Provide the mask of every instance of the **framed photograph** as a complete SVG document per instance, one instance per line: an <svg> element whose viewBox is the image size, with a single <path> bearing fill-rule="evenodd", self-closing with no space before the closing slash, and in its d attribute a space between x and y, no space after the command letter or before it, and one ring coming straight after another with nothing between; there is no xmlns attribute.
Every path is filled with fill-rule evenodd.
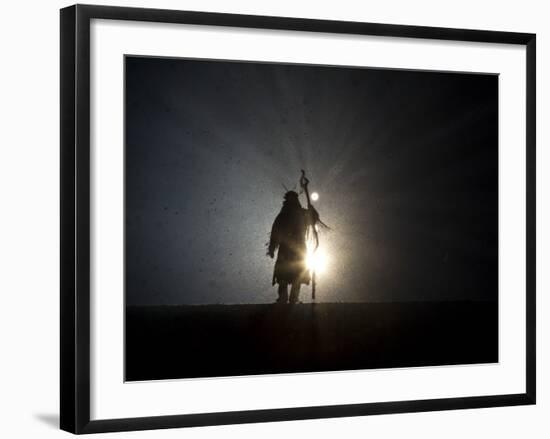
<svg viewBox="0 0 550 439"><path fill-rule="evenodd" d="M535 34L163 10L76 5L61 10L61 429L84 433L535 404Z"/></svg>

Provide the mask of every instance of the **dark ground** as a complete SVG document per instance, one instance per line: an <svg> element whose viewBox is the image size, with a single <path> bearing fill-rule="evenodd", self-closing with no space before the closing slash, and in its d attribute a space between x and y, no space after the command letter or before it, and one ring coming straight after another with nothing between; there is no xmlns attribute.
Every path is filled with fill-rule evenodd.
<svg viewBox="0 0 550 439"><path fill-rule="evenodd" d="M126 322L126 381L142 380L341 370L498 362L498 308L496 302L412 302L408 303L336 303L302 304L291 306L263 305L224 305L127 307Z"/></svg>

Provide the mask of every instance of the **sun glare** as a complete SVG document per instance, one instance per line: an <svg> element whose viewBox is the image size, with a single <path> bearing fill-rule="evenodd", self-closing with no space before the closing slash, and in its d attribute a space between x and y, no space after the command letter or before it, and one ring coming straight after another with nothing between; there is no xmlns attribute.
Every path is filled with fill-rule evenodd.
<svg viewBox="0 0 550 439"><path fill-rule="evenodd" d="M309 270L318 274L322 273L326 270L327 262L327 257L325 253L322 248L319 248L314 252L312 247L308 247L307 251L306 260L306 265Z"/></svg>
<svg viewBox="0 0 550 439"><path fill-rule="evenodd" d="M317 201L319 198L319 194L317 192L313 192L311 195L311 200L313 201Z"/></svg>

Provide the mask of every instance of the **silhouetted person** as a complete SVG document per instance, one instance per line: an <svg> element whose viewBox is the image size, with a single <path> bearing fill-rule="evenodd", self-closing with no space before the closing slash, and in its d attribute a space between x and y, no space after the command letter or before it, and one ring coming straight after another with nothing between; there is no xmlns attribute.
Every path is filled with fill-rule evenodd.
<svg viewBox="0 0 550 439"><path fill-rule="evenodd" d="M273 224L267 254L273 259L276 250L278 250L273 276L272 285L279 283L277 303L297 303L299 296L301 284L310 284L311 276L306 264L306 234L309 226L313 227L318 214L312 206L307 209L302 208L297 193L289 190L285 195L283 205ZM288 285L291 285L290 298L288 294Z"/></svg>

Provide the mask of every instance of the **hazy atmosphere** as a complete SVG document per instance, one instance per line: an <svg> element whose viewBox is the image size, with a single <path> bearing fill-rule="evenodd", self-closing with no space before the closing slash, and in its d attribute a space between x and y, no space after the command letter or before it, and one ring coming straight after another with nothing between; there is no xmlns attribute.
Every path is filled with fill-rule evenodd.
<svg viewBox="0 0 550 439"><path fill-rule="evenodd" d="M282 206L284 187L299 190L300 169L305 169L311 181L310 189L320 195L314 204L331 231L321 233L321 250L326 256L326 269L317 276L317 302L496 300L498 291L498 76L491 75L401 71L373 69L152 58L126 57L126 220L125 224L126 296L128 305L243 303L270 303L276 299L276 287L271 286L274 261L265 255L272 223ZM310 288L303 287L302 300L309 300Z"/></svg>

